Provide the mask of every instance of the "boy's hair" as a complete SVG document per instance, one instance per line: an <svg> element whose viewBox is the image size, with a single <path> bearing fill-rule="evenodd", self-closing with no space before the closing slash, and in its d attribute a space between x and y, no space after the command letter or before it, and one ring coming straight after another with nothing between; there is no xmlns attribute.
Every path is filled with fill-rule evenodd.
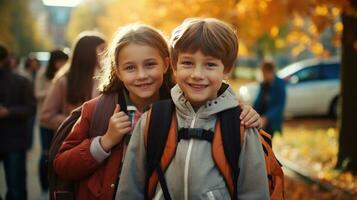
<svg viewBox="0 0 357 200"><path fill-rule="evenodd" d="M224 22L217 19L211 18L206 18L202 19L196 18L191 18L186 20L173 31L170 42L171 63L175 68L177 63L179 53L184 52L194 53L198 50L201 50L203 54L211 56L221 60L224 65L224 71L229 72L232 68L236 60L239 47L238 40L234 30L230 26Z"/></svg>
<svg viewBox="0 0 357 200"><path fill-rule="evenodd" d="M139 24L131 24L126 26L119 28L104 55L105 57L105 64L101 73L99 77L100 82L99 86L99 90L105 93L113 92L117 91L121 87L123 87L123 83L117 78L116 73L117 68L118 64L118 56L120 51L127 45L132 44L146 45L158 50L161 57L164 60L169 57L169 52L166 40L165 40L163 35L159 31L152 27L147 25ZM168 70L164 76L164 85L169 89L173 86L172 79L172 71L171 67L168 67Z"/></svg>

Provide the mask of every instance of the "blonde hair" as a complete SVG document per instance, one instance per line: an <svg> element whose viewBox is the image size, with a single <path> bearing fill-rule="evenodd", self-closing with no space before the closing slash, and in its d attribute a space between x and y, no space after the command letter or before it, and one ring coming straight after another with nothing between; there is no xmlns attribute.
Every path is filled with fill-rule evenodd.
<svg viewBox="0 0 357 200"><path fill-rule="evenodd" d="M141 24L135 23L137 24L132 24L119 28L114 37L111 43L108 47L104 55L104 65L101 72L100 76L98 77L100 81L99 86L99 90L105 93L110 92L114 92L123 87L123 83L117 78L116 73L117 68L118 64L118 57L119 53L123 48L129 44L136 44L145 45L149 46L158 50L160 55L164 59L169 58L169 52L166 40L165 40L163 35L159 31L154 28L147 25ZM169 89L173 86L172 79L172 70L170 67L164 76L164 85Z"/></svg>
<svg viewBox="0 0 357 200"><path fill-rule="evenodd" d="M235 61L237 57L239 47L238 40L234 30L229 25L224 22L214 18L191 18L185 20L182 24L175 28L173 32L170 40L170 44L171 64L175 67L177 63L178 55L181 52L186 52L193 53L197 51L197 50L201 50L203 54L211 56L221 60L224 64L225 72L229 72L234 65Z"/></svg>

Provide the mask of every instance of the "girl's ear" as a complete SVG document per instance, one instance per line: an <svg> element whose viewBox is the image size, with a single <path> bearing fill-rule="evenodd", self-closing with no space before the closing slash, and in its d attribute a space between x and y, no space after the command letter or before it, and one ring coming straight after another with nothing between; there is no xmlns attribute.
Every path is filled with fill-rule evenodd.
<svg viewBox="0 0 357 200"><path fill-rule="evenodd" d="M118 66L116 66L115 73L118 79L121 80L121 77L119 71Z"/></svg>

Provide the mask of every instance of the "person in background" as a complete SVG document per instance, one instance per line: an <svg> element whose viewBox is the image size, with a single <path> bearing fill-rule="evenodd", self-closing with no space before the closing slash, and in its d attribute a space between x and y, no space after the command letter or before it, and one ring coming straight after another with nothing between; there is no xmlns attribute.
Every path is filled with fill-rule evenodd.
<svg viewBox="0 0 357 200"><path fill-rule="evenodd" d="M282 132L282 127L283 117L286 99L286 88L285 81L279 78L275 73L275 67L273 63L265 61L261 64L261 69L263 77L263 81L260 84L259 91L257 96L254 102L253 106L256 110L261 116L262 120L262 128L267 132L273 136L275 132Z"/></svg>
<svg viewBox="0 0 357 200"><path fill-rule="evenodd" d="M0 161L4 163L6 186L7 184L6 200L27 200L26 179L26 168L27 130L27 125L29 118L35 114L36 102L34 97L32 85L29 80L19 75L12 72L10 64L7 50L4 46L0 45Z"/></svg>
<svg viewBox="0 0 357 200"><path fill-rule="evenodd" d="M37 100L37 114L38 112L37 118L39 119L40 111L42 107L45 98L48 92L48 90L56 72L67 62L68 58L67 54L60 50L53 50L50 54L49 62L47 66L40 69L36 76L35 83L35 96ZM47 168L48 152L54 134L54 130L45 127L40 124L40 136L41 150L41 154L39 162L39 173L40 183L42 191L42 197L48 196L48 191Z"/></svg>
<svg viewBox="0 0 357 200"><path fill-rule="evenodd" d="M19 75L20 75L26 78L33 84L33 89L36 75L41 66L39 60L32 55L31 54L26 58L23 68L21 68L17 71ZM28 140L27 149L29 150L32 148L34 135L34 130L36 127L36 113L30 118L29 118L27 126L28 129L27 134L27 142Z"/></svg>
<svg viewBox="0 0 357 200"><path fill-rule="evenodd" d="M16 73L19 69L20 60L19 55L18 57L15 53L11 52L10 52L9 56L10 62L10 66L12 70L12 71Z"/></svg>
<svg viewBox="0 0 357 200"><path fill-rule="evenodd" d="M78 36L73 49L73 53L68 64L61 68L56 75L45 99L41 109L40 120L41 126L45 127L49 129L56 130L65 118L69 115L72 110L88 100L99 95L99 91L97 89L97 83L93 78L100 70L99 53L103 51L106 43L102 36L96 33L90 32L83 32Z"/></svg>

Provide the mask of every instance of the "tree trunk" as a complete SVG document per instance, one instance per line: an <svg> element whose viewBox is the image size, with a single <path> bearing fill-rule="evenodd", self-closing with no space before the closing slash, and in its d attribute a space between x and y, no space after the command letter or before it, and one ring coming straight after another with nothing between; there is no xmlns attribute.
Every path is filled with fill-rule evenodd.
<svg viewBox="0 0 357 200"><path fill-rule="evenodd" d="M342 40L341 76L341 93L342 101L339 147L337 167L340 168L357 173L357 18L356 14L349 14L346 12L342 14L343 31ZM350 0L352 10L357 11L357 0Z"/></svg>

